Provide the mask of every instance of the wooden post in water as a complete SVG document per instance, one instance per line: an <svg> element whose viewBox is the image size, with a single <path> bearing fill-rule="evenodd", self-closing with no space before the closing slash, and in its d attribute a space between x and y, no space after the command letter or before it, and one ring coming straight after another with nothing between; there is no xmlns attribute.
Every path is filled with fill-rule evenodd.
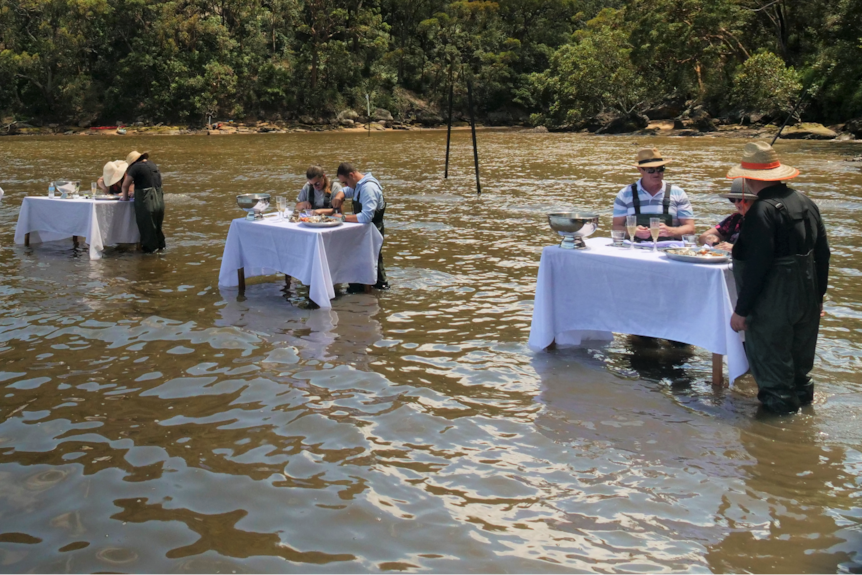
<svg viewBox="0 0 862 575"><path fill-rule="evenodd" d="M447 136L446 149L445 166L444 179L448 179L448 173L450 150L451 133L453 109L453 98L454 86L452 82L452 77L450 72L450 85L449 98L448 119Z"/></svg>
<svg viewBox="0 0 862 575"><path fill-rule="evenodd" d="M475 124L475 117L473 105L472 90L472 80L468 79L467 83L468 93L468 103L469 109L472 138L477 189L477 195L481 197L481 191L479 167L478 151L477 146Z"/></svg>
<svg viewBox="0 0 862 575"><path fill-rule="evenodd" d="M367 110L368 120L368 135L370 138L371 132L371 123L372 121L370 107L370 97L368 93L366 93Z"/></svg>

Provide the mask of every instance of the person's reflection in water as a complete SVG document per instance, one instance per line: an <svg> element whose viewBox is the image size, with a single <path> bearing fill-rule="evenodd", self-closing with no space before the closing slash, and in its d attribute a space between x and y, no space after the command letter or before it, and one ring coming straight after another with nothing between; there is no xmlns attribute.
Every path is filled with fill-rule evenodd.
<svg viewBox="0 0 862 575"><path fill-rule="evenodd" d="M708 547L706 558L713 572L798 573L824 573L859 569L862 564L857 553L861 538L849 521L842 528L835 519L843 510L859 506L854 500L855 477L847 471L845 449L824 443L826 436L818 430L813 407L805 407L798 418L776 416L762 411L740 431L741 445L752 460L752 464L739 466L745 476L744 485L725 494L716 521L730 528L730 533L719 543Z"/></svg>

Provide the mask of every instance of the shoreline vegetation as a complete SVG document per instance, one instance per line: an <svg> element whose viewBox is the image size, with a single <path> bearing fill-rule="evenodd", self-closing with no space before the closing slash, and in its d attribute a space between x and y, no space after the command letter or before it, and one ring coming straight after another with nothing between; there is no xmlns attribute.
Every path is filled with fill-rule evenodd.
<svg viewBox="0 0 862 575"><path fill-rule="evenodd" d="M785 137L862 139L862 0L824 0L817 2L771 0L339 0L126 1L0 0L0 134L106 132L169 133L182 130L200 133L215 124L218 132L355 129L374 121L373 129L422 129L443 126L451 108L459 124L473 117L484 126L517 126L602 134L635 133L661 126L685 135L721 133L730 129L761 130L792 118Z"/></svg>

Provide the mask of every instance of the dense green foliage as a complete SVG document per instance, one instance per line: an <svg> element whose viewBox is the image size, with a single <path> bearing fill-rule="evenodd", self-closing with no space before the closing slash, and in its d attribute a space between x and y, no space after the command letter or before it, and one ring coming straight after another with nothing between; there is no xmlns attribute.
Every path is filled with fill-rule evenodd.
<svg viewBox="0 0 862 575"><path fill-rule="evenodd" d="M473 80L478 111L482 117L503 122L528 118L555 126L571 125L602 111L631 112L668 99L701 102L715 113L780 113L791 107L804 85L811 86L811 102L803 114L811 120L836 121L862 115L862 0L823 0L817 3L781 0L494 0L0 0L0 115L87 124L141 119L203 124L209 115L219 119L329 117L348 107L363 112L367 92L373 103L403 117L420 101L435 106L444 102L454 77L458 110L466 109L465 78Z"/></svg>

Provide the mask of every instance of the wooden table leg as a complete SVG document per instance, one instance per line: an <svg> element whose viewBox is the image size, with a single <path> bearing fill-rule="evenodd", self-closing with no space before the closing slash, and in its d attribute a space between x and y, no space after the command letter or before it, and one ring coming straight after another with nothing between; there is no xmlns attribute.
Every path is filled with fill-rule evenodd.
<svg viewBox="0 0 862 575"><path fill-rule="evenodd" d="M138 241L135 245L135 250L137 251L141 251L141 243L139 242Z"/></svg>
<svg viewBox="0 0 862 575"><path fill-rule="evenodd" d="M244 293L246 288L245 281L244 268L239 268L237 271L239 291L241 295Z"/></svg>
<svg viewBox="0 0 862 575"><path fill-rule="evenodd" d="M290 276L286 274L284 276L285 280L285 284L289 287L291 283L291 276Z"/></svg>
<svg viewBox="0 0 862 575"><path fill-rule="evenodd" d="M369 285L365 284L367 285L364 285L364 293L369 294L372 292L372 287L374 286Z"/></svg>
<svg viewBox="0 0 862 575"><path fill-rule="evenodd" d="M720 354L712 354L712 377L714 386L724 386L723 371L723 356Z"/></svg>
<svg viewBox="0 0 862 575"><path fill-rule="evenodd" d="M72 235L73 246L77 248L79 244L78 243L78 236Z"/></svg>
<svg viewBox="0 0 862 575"><path fill-rule="evenodd" d="M24 243L25 247L29 247L30 245L30 233L26 233L24 237Z"/></svg>

